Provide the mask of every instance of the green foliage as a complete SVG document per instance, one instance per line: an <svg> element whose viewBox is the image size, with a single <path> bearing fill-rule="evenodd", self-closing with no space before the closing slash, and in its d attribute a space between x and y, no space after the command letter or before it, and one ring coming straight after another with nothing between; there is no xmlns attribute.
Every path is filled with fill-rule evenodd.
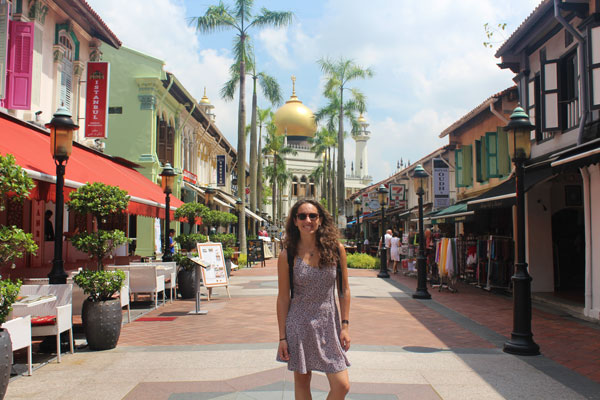
<svg viewBox="0 0 600 400"><path fill-rule="evenodd" d="M347 265L349 268L370 269L375 269L379 268L380 264L379 258L373 257L367 254L359 253L352 254L347 254Z"/></svg>
<svg viewBox="0 0 600 400"><path fill-rule="evenodd" d="M226 259L231 259L233 255L233 249L231 248L224 248L223 252L225 260Z"/></svg>
<svg viewBox="0 0 600 400"><path fill-rule="evenodd" d="M241 267L245 267L247 264L247 255L245 254L240 254L238 258L238 265Z"/></svg>
<svg viewBox="0 0 600 400"><path fill-rule="evenodd" d="M218 242L222 243L223 247L232 247L235 245L236 241L236 235L232 233L221 233L219 234L214 234L210 236L210 240L213 242Z"/></svg>
<svg viewBox="0 0 600 400"><path fill-rule="evenodd" d="M17 258L21 258L27 252L35 254L38 248L37 244L34 241L31 234L27 233L15 226L0 226L0 264L12 261Z"/></svg>
<svg viewBox="0 0 600 400"><path fill-rule="evenodd" d="M505 35L504 35L507 24L505 23L499 23L493 27L489 23L485 23L484 26L485 33L488 40L483 42L484 47L489 48L493 48L495 43L496 44L506 39ZM500 40L494 40L494 34L497 33L501 36Z"/></svg>
<svg viewBox="0 0 600 400"><path fill-rule="evenodd" d="M191 234L182 234L174 238L174 239L179 245L182 250L191 251L195 250L197 243L202 243L207 241L207 236L197 233L193 233Z"/></svg>
<svg viewBox="0 0 600 400"><path fill-rule="evenodd" d="M125 191L117 187L108 185L98 182L88 183L78 188L75 192L70 194L70 199L67 203L69 210L72 210L82 215L91 214L95 217L97 222L100 223L104 217L114 214L121 213L127 208L129 201L129 197Z"/></svg>
<svg viewBox="0 0 600 400"><path fill-rule="evenodd" d="M21 281L13 282L7 279L8 280L0 280L0 325L6 321L8 315L12 309L12 304L16 301L19 291L21 285Z"/></svg>
<svg viewBox="0 0 600 400"><path fill-rule="evenodd" d="M191 261L189 257L181 253L175 253L173 257L174 261L176 262L179 267L184 269L187 271L193 270L195 262ZM199 253L191 253L190 256L193 257L197 257Z"/></svg>
<svg viewBox="0 0 600 400"><path fill-rule="evenodd" d="M35 186L33 180L27 176L20 166L16 165L14 155L8 154L5 156L0 155L0 211L5 210L4 199L4 195L10 194L8 197L11 201L20 202L27 198L30 192Z"/></svg>
<svg viewBox="0 0 600 400"><path fill-rule="evenodd" d="M74 235L71 239L73 246L79 250L88 253L90 257L96 259L98 272L103 269L103 258L112 252L117 247L123 244L130 243L131 239L127 238L124 232L119 230L108 231L102 230L95 232L84 232Z"/></svg>
<svg viewBox="0 0 600 400"><path fill-rule="evenodd" d="M210 211L208 207L202 204L198 203L186 203L181 206L175 211L174 215L176 219L185 218L190 225L194 225L196 221L196 218L201 217L203 218L206 213Z"/></svg>
<svg viewBox="0 0 600 400"><path fill-rule="evenodd" d="M203 225L210 226L226 226L230 224L234 224L237 223L237 216L228 212L224 212L216 210L209 210L203 217Z"/></svg>
<svg viewBox="0 0 600 400"><path fill-rule="evenodd" d="M111 271L98 271L84 270L79 273L72 278L78 286L83 289L84 293L89 295L88 299L93 302L105 301L111 299L115 293L119 292L123 286L126 278L125 273L119 270Z"/></svg>

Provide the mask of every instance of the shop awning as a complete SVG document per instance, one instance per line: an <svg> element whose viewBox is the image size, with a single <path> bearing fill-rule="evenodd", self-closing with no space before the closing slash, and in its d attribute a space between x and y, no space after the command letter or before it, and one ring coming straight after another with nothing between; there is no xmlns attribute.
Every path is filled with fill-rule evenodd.
<svg viewBox="0 0 600 400"><path fill-rule="evenodd" d="M500 184L479 196L475 198L471 199L467 202L467 208L470 212L482 209L509 207L516 203L515 177L513 176ZM549 165L534 169L525 169L524 180L524 190L526 192L534 186L552 177L553 173Z"/></svg>
<svg viewBox="0 0 600 400"><path fill-rule="evenodd" d="M221 200L217 197L213 197L213 200L220 205L226 208L230 208L228 209L235 208L225 202Z"/></svg>
<svg viewBox="0 0 600 400"><path fill-rule="evenodd" d="M266 222L266 220L256 214L248 209L249 208L245 208L245 214L256 220L259 222Z"/></svg>
<svg viewBox="0 0 600 400"><path fill-rule="evenodd" d="M600 162L600 139L595 139L572 148L566 151L561 152L559 158L551 164L552 168L556 171L570 170L577 169Z"/></svg>
<svg viewBox="0 0 600 400"><path fill-rule="evenodd" d="M154 183L133 168L135 164L100 153L78 144L74 143L72 153L66 165L64 194L66 200L70 192L88 182L100 182L126 190L131 198L127 211L132 214L153 217L164 218L164 207L165 195L159 185ZM30 198L47 201L55 201L56 189L56 167L50 153L50 136L40 129L0 113L0 154L13 154L17 162L36 182L36 186L30 194ZM171 195L171 212L184 203Z"/></svg>
<svg viewBox="0 0 600 400"><path fill-rule="evenodd" d="M474 211L468 211L467 207L467 203L459 203L448 207L431 214L427 219L431 220L432 224L446 223L450 223L457 222L464 219L468 216L474 214Z"/></svg>

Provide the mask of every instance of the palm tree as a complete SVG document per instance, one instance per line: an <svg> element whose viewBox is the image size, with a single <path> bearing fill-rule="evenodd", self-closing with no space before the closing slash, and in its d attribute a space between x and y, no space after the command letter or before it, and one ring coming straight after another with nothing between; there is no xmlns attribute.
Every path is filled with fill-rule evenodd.
<svg viewBox="0 0 600 400"><path fill-rule="evenodd" d="M262 109L258 108L257 110L258 128L259 126L257 161L257 183L256 187L257 197L257 208L263 211L263 183L262 179L263 173L262 168L263 164L262 157L262 128L267 126L267 120L271 118L273 114L270 108Z"/></svg>
<svg viewBox="0 0 600 400"><path fill-rule="evenodd" d="M322 157L323 159L323 168L325 177L323 180L322 193L327 200L327 207L329 211L333 213L332 188L332 182L331 178L332 174L331 155L331 148L336 145L336 139L335 132L325 127L324 127L316 133L315 137L309 140L312 145L311 149L315 154L315 158Z"/></svg>
<svg viewBox="0 0 600 400"><path fill-rule="evenodd" d="M344 127L343 129L345 103L344 102L344 90L350 90L355 101L364 103L364 97L358 90L346 87L350 81L360 78L366 78L374 76L372 70L368 68L363 68L356 64L352 60L340 58L339 60L333 61L327 58L322 58L317 61L327 80L325 87L324 93L327 98L332 100L334 92L339 96L337 105L338 107L338 148L337 171L337 183L336 187L338 195L337 202L337 206L334 211L336 217L338 208L343 213L345 199L344 174Z"/></svg>
<svg viewBox="0 0 600 400"><path fill-rule="evenodd" d="M286 168L284 156L289 154L296 155L298 152L285 145L285 136L276 134L277 128L272 121L267 125L267 134L265 137L265 145L262 150L263 155L269 155L273 158L273 163L265 167L265 173L273 187L272 199L273 215L273 219L276 219L276 216L281 214L281 212L277 212L278 198L277 193L278 183L281 179L280 177L285 173Z"/></svg>
<svg viewBox="0 0 600 400"><path fill-rule="evenodd" d="M283 100L280 87L276 79L263 72L256 72L256 64L255 60L246 59L247 73L253 80L253 89L251 115L251 123L249 127L250 137L249 165L250 171L250 208L253 212L257 207L258 189L257 185L258 167L257 134L257 116L258 112L257 99L257 85L260 85L264 96L272 105L279 105ZM222 98L229 100L233 100L239 81L239 62L235 62L230 69L230 74L231 78L223 87L221 91Z"/></svg>
<svg viewBox="0 0 600 400"><path fill-rule="evenodd" d="M245 196L241 195L245 185L246 150L244 133L246 116L245 109L245 87L246 61L251 53L249 39L249 30L254 27L259 28L268 26L281 27L289 25L294 17L292 12L276 12L262 8L259 15L252 15L253 0L234 0L233 7L226 6L222 1L217 5L210 5L204 15L192 18L192 23L195 23L197 30L203 33L212 33L220 30L233 29L237 34L234 44L234 58L239 64L239 94L238 127L237 163L238 193L243 201L238 222L240 249L242 253L246 253L245 208Z"/></svg>

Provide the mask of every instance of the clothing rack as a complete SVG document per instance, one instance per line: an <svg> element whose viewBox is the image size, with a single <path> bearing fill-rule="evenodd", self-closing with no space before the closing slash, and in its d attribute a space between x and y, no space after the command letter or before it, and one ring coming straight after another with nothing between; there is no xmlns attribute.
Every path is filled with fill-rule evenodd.
<svg viewBox="0 0 600 400"><path fill-rule="evenodd" d="M490 235L487 244L487 277L485 290L500 289L509 290L511 285L511 277L514 266L514 243L512 237L494 235Z"/></svg>
<svg viewBox="0 0 600 400"><path fill-rule="evenodd" d="M437 266L439 279L439 283L432 285L432 288L437 288L440 292L445 289L452 293L458 292L454 287L456 283L456 279L458 275L456 257L457 259L457 252L456 239L452 238L442 238L435 241L435 262ZM450 270L446 269L446 265L449 265L453 268ZM450 260L446 257L451 257L451 260ZM440 265L445 262L446 264Z"/></svg>

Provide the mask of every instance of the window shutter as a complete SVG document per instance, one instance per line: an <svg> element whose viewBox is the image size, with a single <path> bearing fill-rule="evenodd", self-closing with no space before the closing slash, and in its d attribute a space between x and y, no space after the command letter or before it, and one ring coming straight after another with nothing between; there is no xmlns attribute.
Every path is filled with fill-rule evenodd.
<svg viewBox="0 0 600 400"><path fill-rule="evenodd" d="M159 160L162 164L166 164L166 135L167 137L166 131L167 127L165 121L159 121L158 126L157 153Z"/></svg>
<svg viewBox="0 0 600 400"><path fill-rule="evenodd" d="M6 104L7 108L12 109L29 110L31 106L32 68L34 38L34 22L29 22L11 21L10 26L9 56L8 65Z"/></svg>
<svg viewBox="0 0 600 400"><path fill-rule="evenodd" d="M463 160L463 186L472 186L473 182L473 166L472 145L463 146L462 150Z"/></svg>
<svg viewBox="0 0 600 400"><path fill-rule="evenodd" d="M476 174L476 178L477 182L483 182L481 164L482 164L481 141L479 140L475 140L475 158Z"/></svg>
<svg viewBox="0 0 600 400"><path fill-rule="evenodd" d="M462 149L456 149L455 152L455 173L456 187L460 187L464 186L463 181L463 162Z"/></svg>
<svg viewBox="0 0 600 400"><path fill-rule="evenodd" d="M536 125L535 118L536 118L535 111L535 78L528 82L527 101L527 113L533 125Z"/></svg>
<svg viewBox="0 0 600 400"><path fill-rule="evenodd" d="M545 61L542 65L542 80L542 130L545 131L552 131L559 130L558 90L558 60L551 60L549 61Z"/></svg>
<svg viewBox="0 0 600 400"><path fill-rule="evenodd" d="M174 167L174 147L175 131L173 127L169 126L167 129L166 151L166 157L168 162Z"/></svg>
<svg viewBox="0 0 600 400"><path fill-rule="evenodd" d="M501 127L497 127L497 155L498 175L501 177L505 176L509 174L511 170L511 166L510 157L508 153L508 133Z"/></svg>
<svg viewBox="0 0 600 400"><path fill-rule="evenodd" d="M590 29L589 40L591 60L591 64L590 73L591 77L590 81L591 95L591 108L596 109L600 109L600 26L597 26Z"/></svg>
<svg viewBox="0 0 600 400"><path fill-rule="evenodd" d="M488 175L490 178L495 177L499 177L498 168L498 159L497 136L497 132L486 132L485 138L486 136L487 165Z"/></svg>
<svg viewBox="0 0 600 400"><path fill-rule="evenodd" d="M10 3L6 2L1 4L0 5L0 98L4 99L6 92L6 76L7 72L8 50L9 24L9 11Z"/></svg>
<svg viewBox="0 0 600 400"><path fill-rule="evenodd" d="M63 58L61 70L60 98L60 105L64 106L67 110L71 110L72 94L72 87L73 65L72 61L65 56Z"/></svg>

